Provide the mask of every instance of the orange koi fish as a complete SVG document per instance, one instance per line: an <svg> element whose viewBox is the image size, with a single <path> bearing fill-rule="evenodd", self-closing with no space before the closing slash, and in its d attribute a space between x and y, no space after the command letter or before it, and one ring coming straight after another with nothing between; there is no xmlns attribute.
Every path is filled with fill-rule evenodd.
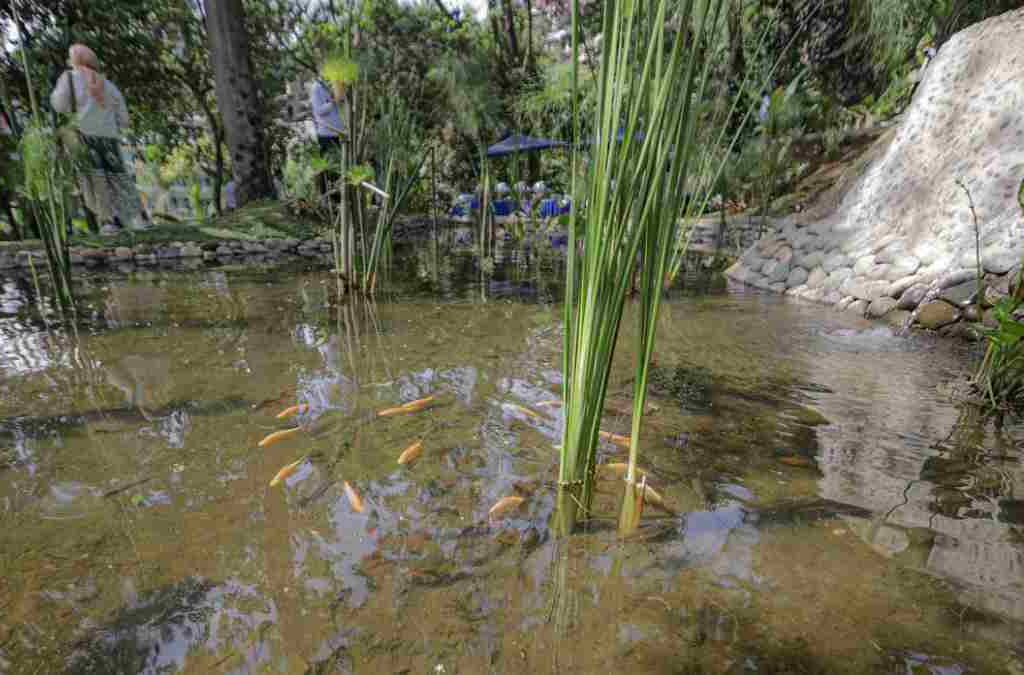
<svg viewBox="0 0 1024 675"><path fill-rule="evenodd" d="M398 459L398 464L401 465L412 463L422 454L423 448L423 443L421 439L412 444L402 452Z"/></svg>
<svg viewBox="0 0 1024 675"><path fill-rule="evenodd" d="M288 419L297 415L305 414L310 407L306 404L299 404L287 408L280 412L276 417L281 420Z"/></svg>
<svg viewBox="0 0 1024 675"><path fill-rule="evenodd" d="M410 402L397 407L384 409L377 412L377 417L386 417L395 415L412 413L421 411L430 405L435 400L436 396L428 396L428 397Z"/></svg>
<svg viewBox="0 0 1024 675"><path fill-rule="evenodd" d="M302 427L297 427L288 429L276 431L268 435L258 443L258 447L266 447L268 446L296 435L302 431Z"/></svg>
<svg viewBox="0 0 1024 675"><path fill-rule="evenodd" d="M507 496L498 500L490 509L488 513L489 518L499 518L508 512L517 508L523 504L525 500L523 497L515 496Z"/></svg>
<svg viewBox="0 0 1024 675"><path fill-rule="evenodd" d="M363 500L357 491L346 481L343 481L343 486L346 496L353 510L359 513L363 512L365 507Z"/></svg>
<svg viewBox="0 0 1024 675"><path fill-rule="evenodd" d="M599 431L599 436L603 439L621 447L629 449L630 445L630 437L617 434L605 431Z"/></svg>
<svg viewBox="0 0 1024 675"><path fill-rule="evenodd" d="M281 468L274 478L269 482L270 487L274 487L295 473L304 461L307 458L303 457L298 460Z"/></svg>

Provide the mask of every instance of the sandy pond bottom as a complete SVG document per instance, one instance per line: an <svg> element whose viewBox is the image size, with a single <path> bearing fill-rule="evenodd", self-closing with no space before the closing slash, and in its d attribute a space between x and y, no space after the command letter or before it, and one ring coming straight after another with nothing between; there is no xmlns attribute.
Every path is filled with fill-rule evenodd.
<svg viewBox="0 0 1024 675"><path fill-rule="evenodd" d="M417 279L415 263L377 303L336 300L328 276L314 271L212 271L87 280L78 332L47 331L33 319L27 283L0 281L0 673L547 673L1024 673L1024 428L982 425L950 402L946 386L969 366L965 347L920 336L906 337L827 309L738 291L672 296L664 311L641 463L673 513L648 510L642 531L625 543L613 531L621 484L602 479L591 526L567 540L549 535L557 463L560 327L557 286L519 265L499 266L494 280L464 279L457 260L436 283ZM632 328L628 328L613 378L605 430L627 434ZM433 395L435 405L418 413L376 419L374 411ZM521 508L489 522L490 505L510 494L525 498ZM259 449L260 438L293 425L304 429L289 439ZM422 439L424 452L409 466L396 464L403 450ZM281 467L305 457L295 472L273 489L267 485ZM293 420L276 420L277 412L299 403L309 408ZM622 461L622 450L604 442L601 461ZM345 481L363 498L362 513L346 497Z"/></svg>

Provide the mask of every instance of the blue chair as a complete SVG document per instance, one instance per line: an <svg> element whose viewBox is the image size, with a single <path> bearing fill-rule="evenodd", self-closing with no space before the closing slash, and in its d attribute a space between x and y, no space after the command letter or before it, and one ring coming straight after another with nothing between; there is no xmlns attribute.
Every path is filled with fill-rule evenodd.
<svg viewBox="0 0 1024 675"><path fill-rule="evenodd" d="M516 206L514 200L505 198L507 199L499 199L492 202L493 211L495 216L500 217L511 216Z"/></svg>
<svg viewBox="0 0 1024 675"><path fill-rule="evenodd" d="M551 218L556 217L562 212L559 207L558 200L554 198L543 199L540 206L539 212L540 218Z"/></svg>

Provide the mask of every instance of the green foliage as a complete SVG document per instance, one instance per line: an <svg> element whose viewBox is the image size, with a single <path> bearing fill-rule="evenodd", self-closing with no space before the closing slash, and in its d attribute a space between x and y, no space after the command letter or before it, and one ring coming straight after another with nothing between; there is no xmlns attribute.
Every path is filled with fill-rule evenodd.
<svg viewBox="0 0 1024 675"><path fill-rule="evenodd" d="M1000 300L990 311L995 327L979 329L987 342L988 347L983 362L974 379L974 384L983 395L988 406L999 412L1009 411L1018 413L1024 410L1024 322L1016 316L1022 304L1019 292Z"/></svg>
<svg viewBox="0 0 1024 675"><path fill-rule="evenodd" d="M344 56L337 55L326 61L321 70L321 75L326 81L347 84L352 84L359 78L359 67L356 62Z"/></svg>
<svg viewBox="0 0 1024 675"><path fill-rule="evenodd" d="M699 110L693 103L705 97L711 60L702 47L717 30L721 3L685 3L679 6L666 0L617 0L604 6L603 48L592 127L596 137L584 164L588 169L578 177L584 184L573 192L574 204L586 204L586 210L574 209L570 221L564 309L565 341L563 364L565 417L559 476L558 529L565 533L573 527L578 511L590 509L598 434L626 296L640 255L641 260L638 338L632 437L622 529L635 527L639 514L635 510L637 443L645 404L646 388L665 273L676 239L677 225L685 207L685 196L678 186L687 185L696 146ZM693 40L668 40L665 25L692 26ZM574 123L574 147L579 147L580 125ZM582 256L575 254L580 243L584 243Z"/></svg>

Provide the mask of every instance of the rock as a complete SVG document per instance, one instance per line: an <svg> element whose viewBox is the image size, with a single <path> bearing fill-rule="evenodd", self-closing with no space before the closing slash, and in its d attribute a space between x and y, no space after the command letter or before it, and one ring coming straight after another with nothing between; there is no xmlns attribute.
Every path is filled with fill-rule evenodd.
<svg viewBox="0 0 1024 675"><path fill-rule="evenodd" d="M230 256L234 254L234 252L231 247L223 244L216 248L215 252L217 256Z"/></svg>
<svg viewBox="0 0 1024 675"><path fill-rule="evenodd" d="M837 290L848 280L854 275L852 269L843 267L833 270L828 276L824 284L824 288L828 290Z"/></svg>
<svg viewBox="0 0 1024 675"><path fill-rule="evenodd" d="M953 304L957 305L961 305L972 299L978 293L978 280L975 278L943 290L940 297Z"/></svg>
<svg viewBox="0 0 1024 675"><path fill-rule="evenodd" d="M835 252L827 256L822 265L825 272L830 273L847 265L848 260L847 256L839 252ZM851 274L853 273L851 269Z"/></svg>
<svg viewBox="0 0 1024 675"><path fill-rule="evenodd" d="M975 336L969 323L961 322L956 322L941 327L938 330L939 335L946 338L973 339Z"/></svg>
<svg viewBox="0 0 1024 675"><path fill-rule="evenodd" d="M794 267L790 272L786 280L786 286L792 288L805 284L809 276L807 270L801 267Z"/></svg>
<svg viewBox="0 0 1024 675"><path fill-rule="evenodd" d="M790 263L772 259L765 264L761 271L769 280L771 283L782 282L787 278L790 272Z"/></svg>
<svg viewBox="0 0 1024 675"><path fill-rule="evenodd" d="M875 280L884 280L888 282L891 281L890 277L891 265L885 264L875 266L867 272L866 276L870 279Z"/></svg>
<svg viewBox="0 0 1024 675"><path fill-rule="evenodd" d="M881 318L890 312L896 309L897 304L897 300L890 297L883 297L872 301L867 310L867 316L877 319Z"/></svg>
<svg viewBox="0 0 1024 675"><path fill-rule="evenodd" d="M793 257L794 253L792 248L788 246L784 246L779 248L774 255L774 259L781 263L788 264L792 264Z"/></svg>
<svg viewBox="0 0 1024 675"><path fill-rule="evenodd" d="M921 267L921 262L918 258L911 256L907 256L898 258L890 264L888 279L895 280L915 274Z"/></svg>
<svg viewBox="0 0 1024 675"><path fill-rule="evenodd" d="M125 261L133 259L134 254L131 248L123 246L121 246L114 249L112 256L112 259L116 261Z"/></svg>
<svg viewBox="0 0 1024 675"><path fill-rule="evenodd" d="M929 287L922 284L914 284L905 291L900 296L897 308L903 310L912 310L916 308L928 293Z"/></svg>
<svg viewBox="0 0 1024 675"><path fill-rule="evenodd" d="M157 263L157 256L152 253L136 253L135 258L134 258L137 265L143 266L154 265Z"/></svg>
<svg viewBox="0 0 1024 675"><path fill-rule="evenodd" d="M796 257L793 263L805 268L813 270L816 267L821 266L825 259L824 252L817 250Z"/></svg>
<svg viewBox="0 0 1024 675"><path fill-rule="evenodd" d="M158 246L155 252L158 259L172 259L181 257L181 251L176 245L170 244L172 245Z"/></svg>
<svg viewBox="0 0 1024 675"><path fill-rule="evenodd" d="M70 252L69 256L69 260L71 265L79 265L84 264L85 258L80 254L74 252Z"/></svg>
<svg viewBox="0 0 1024 675"><path fill-rule="evenodd" d="M267 252L267 249L262 242L254 241L247 241L243 243L243 251L248 254L258 254Z"/></svg>
<svg viewBox="0 0 1024 675"><path fill-rule="evenodd" d="M212 250L204 250L202 254L203 261L207 262L216 260L218 254Z"/></svg>
<svg viewBox="0 0 1024 675"><path fill-rule="evenodd" d="M961 284L977 277L977 273L975 270L962 269L944 274L939 280L940 287L944 289Z"/></svg>
<svg viewBox="0 0 1024 675"><path fill-rule="evenodd" d="M1014 266L1020 262L1021 256L1019 252L1000 247L992 247L982 250L982 267L988 272L1001 275L1010 271Z"/></svg>
<svg viewBox="0 0 1024 675"><path fill-rule="evenodd" d="M288 251L296 249L299 245L299 240L291 238L283 240L282 246L282 250Z"/></svg>
<svg viewBox="0 0 1024 675"><path fill-rule="evenodd" d="M786 289L785 283L781 282L778 282L770 284L769 289L773 292L780 294L784 293Z"/></svg>
<svg viewBox="0 0 1024 675"><path fill-rule="evenodd" d="M887 324L897 329L903 329L912 315L911 311L895 309L885 314L884 319Z"/></svg>
<svg viewBox="0 0 1024 675"><path fill-rule="evenodd" d="M848 304L843 311L855 314L863 317L869 305L868 302L862 299L858 299Z"/></svg>
<svg viewBox="0 0 1024 675"><path fill-rule="evenodd" d="M949 324L956 322L959 318L959 311L954 307L948 303L942 300L934 300L922 306L918 310L916 322L923 327L928 329L935 330Z"/></svg>
<svg viewBox="0 0 1024 675"><path fill-rule="evenodd" d="M848 296L844 296L834 303L836 309L841 311L846 309L851 303L856 300L852 297Z"/></svg>
<svg viewBox="0 0 1024 675"><path fill-rule="evenodd" d="M180 250L181 256L185 258L197 258L202 257L203 250L196 242L190 242L186 244L183 244Z"/></svg>
<svg viewBox="0 0 1024 675"><path fill-rule="evenodd" d="M982 325L987 328L999 328L999 323L993 310L990 309L984 312L982 320Z"/></svg>
<svg viewBox="0 0 1024 675"><path fill-rule="evenodd" d="M819 288L823 286L828 276L825 272L822 267L818 266L813 268L807 278L806 285L812 288Z"/></svg>
<svg viewBox="0 0 1024 675"><path fill-rule="evenodd" d="M968 322L976 323L982 318L982 309L977 305L968 305L962 309L962 320Z"/></svg>
<svg viewBox="0 0 1024 675"><path fill-rule="evenodd" d="M866 276L870 270L872 270L876 266L874 254L867 256L863 256L856 261L853 267L854 274L860 276Z"/></svg>
<svg viewBox="0 0 1024 675"><path fill-rule="evenodd" d="M10 269L18 266L17 258L7 253L0 253L0 269Z"/></svg>
<svg viewBox="0 0 1024 675"><path fill-rule="evenodd" d="M904 292L916 283L916 276L911 275L892 282L888 288L887 295L894 298L900 298Z"/></svg>
<svg viewBox="0 0 1024 675"><path fill-rule="evenodd" d="M215 251L220 244L220 242L214 241L204 241L199 244L200 248L204 251Z"/></svg>
<svg viewBox="0 0 1024 675"><path fill-rule="evenodd" d="M855 278L844 283L841 289L844 293L870 302L885 297L890 284L886 281L860 281Z"/></svg>

